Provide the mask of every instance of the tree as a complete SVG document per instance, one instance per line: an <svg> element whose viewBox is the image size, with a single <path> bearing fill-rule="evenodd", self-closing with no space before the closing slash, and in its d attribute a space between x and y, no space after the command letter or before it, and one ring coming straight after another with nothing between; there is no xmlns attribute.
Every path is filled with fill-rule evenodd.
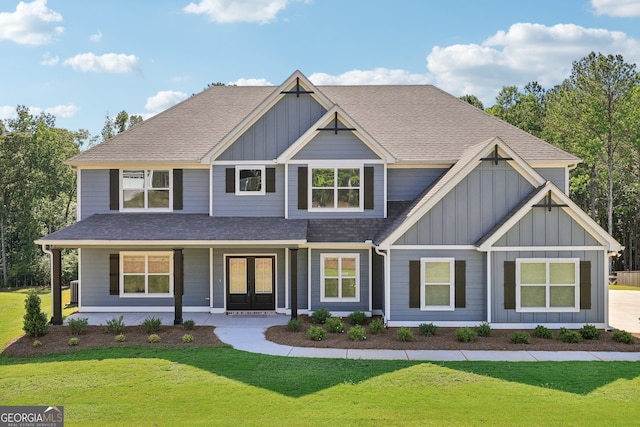
<svg viewBox="0 0 640 427"><path fill-rule="evenodd" d="M142 115L129 115L125 110L121 110L113 120L107 111L105 119L105 123L101 132L103 142L104 141L135 126L143 121Z"/></svg>
<svg viewBox="0 0 640 427"><path fill-rule="evenodd" d="M536 136L540 136L542 132L546 98L544 89L536 82L530 82L525 87L524 93L519 91L518 86L503 86L496 98L496 104L485 111L493 115Z"/></svg>
<svg viewBox="0 0 640 427"><path fill-rule="evenodd" d="M23 330L28 336L35 337L43 336L48 332L49 326L47 321L46 314L41 311L41 300L36 291L30 291L25 299L25 313L23 317Z"/></svg>
<svg viewBox="0 0 640 427"><path fill-rule="evenodd" d="M459 99L472 105L481 110L485 110L483 104L475 95L471 95L467 94L460 97Z"/></svg>

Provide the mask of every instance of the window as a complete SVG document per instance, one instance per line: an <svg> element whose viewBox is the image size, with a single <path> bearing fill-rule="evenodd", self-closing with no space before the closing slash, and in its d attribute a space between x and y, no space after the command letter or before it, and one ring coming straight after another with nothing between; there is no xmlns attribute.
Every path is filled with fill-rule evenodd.
<svg viewBox="0 0 640 427"><path fill-rule="evenodd" d="M122 170L122 203L121 205L123 209L153 209L170 210L172 175L170 170Z"/></svg>
<svg viewBox="0 0 640 427"><path fill-rule="evenodd" d="M359 254L321 254L321 302L342 301L359 301Z"/></svg>
<svg viewBox="0 0 640 427"><path fill-rule="evenodd" d="M173 292L173 257L171 252L122 252L120 255L121 276L120 281L120 294L123 296L153 296L155 297L172 296Z"/></svg>
<svg viewBox="0 0 640 427"><path fill-rule="evenodd" d="M579 312L579 296L580 260L576 258L561 258L557 259L516 259L516 311L525 312Z"/></svg>
<svg viewBox="0 0 640 427"><path fill-rule="evenodd" d="M311 210L335 209L356 211L363 210L361 192L361 183L362 167L354 168L310 168L310 180L311 184L310 201Z"/></svg>
<svg viewBox="0 0 640 427"><path fill-rule="evenodd" d="M238 167L236 169L236 179L237 183L235 187L236 189L236 194L241 195L261 195L265 194L265 187L264 183L265 171L265 166L259 166L257 167L252 167L248 168Z"/></svg>
<svg viewBox="0 0 640 427"><path fill-rule="evenodd" d="M421 258L420 273L421 280L420 297L420 306L421 310L455 310L455 258Z"/></svg>

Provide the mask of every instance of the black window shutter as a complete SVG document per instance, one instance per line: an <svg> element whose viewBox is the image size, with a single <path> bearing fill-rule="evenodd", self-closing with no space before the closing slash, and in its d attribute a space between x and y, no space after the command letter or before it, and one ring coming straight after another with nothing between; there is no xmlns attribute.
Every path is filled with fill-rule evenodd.
<svg viewBox="0 0 640 427"><path fill-rule="evenodd" d="M119 199L120 199L119 194L119 180L120 174L118 169L110 169L109 184L110 188L109 189L109 210L119 210L119 204L120 206Z"/></svg>
<svg viewBox="0 0 640 427"><path fill-rule="evenodd" d="M269 193L275 193L276 191L276 169L274 168L266 168L265 172L266 176L265 178L266 182L265 186L266 188L266 192Z"/></svg>
<svg viewBox="0 0 640 427"><path fill-rule="evenodd" d="M370 210L374 209L374 167L364 167L364 210Z"/></svg>
<svg viewBox="0 0 640 427"><path fill-rule="evenodd" d="M235 193L235 168L226 168L226 193Z"/></svg>
<svg viewBox="0 0 640 427"><path fill-rule="evenodd" d="M416 260L411 260L413 261L409 261L409 308L420 308L420 286L421 282L420 277L420 261Z"/></svg>
<svg viewBox="0 0 640 427"><path fill-rule="evenodd" d="M591 309L591 261L580 261L580 309Z"/></svg>
<svg viewBox="0 0 640 427"><path fill-rule="evenodd" d="M110 262L109 279L109 295L119 295L119 254L115 254L110 254L109 257Z"/></svg>
<svg viewBox="0 0 640 427"><path fill-rule="evenodd" d="M455 260L455 308L464 308L466 305L466 261L462 260Z"/></svg>
<svg viewBox="0 0 640 427"><path fill-rule="evenodd" d="M307 201L308 197L308 167L298 167L298 210L304 210L308 209L308 205Z"/></svg>
<svg viewBox="0 0 640 427"><path fill-rule="evenodd" d="M504 261L504 309L516 309L516 265L515 261Z"/></svg>
<svg viewBox="0 0 640 427"><path fill-rule="evenodd" d="M183 210L183 169L173 169L173 210Z"/></svg>

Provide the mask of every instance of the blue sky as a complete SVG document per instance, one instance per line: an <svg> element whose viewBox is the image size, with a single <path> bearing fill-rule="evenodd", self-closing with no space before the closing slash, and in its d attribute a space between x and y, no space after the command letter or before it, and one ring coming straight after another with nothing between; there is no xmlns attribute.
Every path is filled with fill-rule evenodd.
<svg viewBox="0 0 640 427"><path fill-rule="evenodd" d="M14 116L16 105L27 105L34 114L43 111L56 115L58 126L73 130L84 128L98 135L108 112L112 117L122 110L148 118L216 82L257 85L282 83L297 68L317 84L433 84L457 96L474 93L487 107L493 105L498 92L503 85L522 86L535 80L548 89L568 76L572 63L593 51L608 54L622 54L626 62L640 64L640 0L309 0L170 0L136 1L3 0L0 4L0 119Z"/></svg>

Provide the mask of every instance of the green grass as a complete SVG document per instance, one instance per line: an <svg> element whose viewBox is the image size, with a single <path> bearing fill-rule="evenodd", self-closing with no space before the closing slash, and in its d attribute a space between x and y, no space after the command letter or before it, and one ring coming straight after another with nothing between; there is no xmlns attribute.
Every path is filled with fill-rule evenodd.
<svg viewBox="0 0 640 427"><path fill-rule="evenodd" d="M0 400L3 405L64 405L66 425L159 425L239 425L280 426L395 425L634 425L640 416L640 362L565 362L559 363L457 362L437 363L402 361L285 358L253 354L222 347L179 350L128 348L77 351L69 354L17 360L0 355ZM0 329L3 337L21 335L21 326L8 328L6 294L0 294Z"/></svg>
<svg viewBox="0 0 640 427"><path fill-rule="evenodd" d="M614 285L609 285L609 290L627 290L640 291L640 287L636 286L615 285Z"/></svg>

